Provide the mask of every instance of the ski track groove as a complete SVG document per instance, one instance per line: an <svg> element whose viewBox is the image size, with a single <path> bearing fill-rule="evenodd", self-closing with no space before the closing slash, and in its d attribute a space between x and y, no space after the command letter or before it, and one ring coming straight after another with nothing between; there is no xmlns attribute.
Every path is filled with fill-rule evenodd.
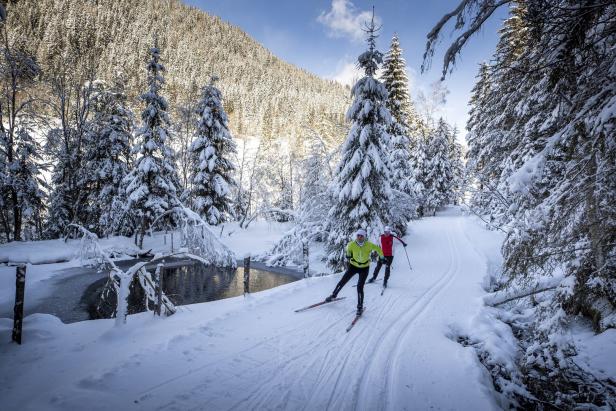
<svg viewBox="0 0 616 411"><path fill-rule="evenodd" d="M397 327L389 327L385 334L381 338L382 344L385 348L377 351L361 374L362 391L366 397L368 392L375 389L373 386L367 386L375 381L383 381L384 383L378 390L379 404L382 406L377 409L387 409L388 405L391 401L387 394L390 394L393 376L392 363L395 358L394 353L399 352L403 342L402 336L407 333L411 325L418 317L421 313L425 311L430 304L452 277L452 270L455 265L452 249L453 248L451 236L449 230L445 230L448 244L449 261L443 275L436 281L424 292L408 307L404 308L403 312L403 316L396 321ZM370 400L372 398L363 398L362 403L367 405ZM357 405L359 398L354 399L353 409L357 409ZM383 370L377 367L384 362L386 368ZM383 343L393 339L393 346ZM421 307L418 311L414 309L419 305ZM385 378L378 378L385 373ZM377 379L371 376L376 373Z"/></svg>
<svg viewBox="0 0 616 411"><path fill-rule="evenodd" d="M396 388L393 383L400 367L401 355L408 337L414 329L413 324L430 308L437 297L447 289L460 272L460 219L455 217L453 223L450 218L433 225L432 229L444 234L447 240L448 261L442 275L410 302L406 286L399 293L396 287L382 296L378 293L366 298L367 306L371 307L367 318L360 319L359 324L369 320L373 325L355 327L347 334L341 326L353 320L352 313L329 310L325 318L308 312L295 314L308 317L309 329L318 331L306 332L306 324L277 329L276 334L246 349L230 354L152 387L142 392L142 398L151 397L147 393L161 386L176 383L184 377L194 377L200 372L224 361L232 361L237 358L249 360L251 351L266 349L276 354L276 361L253 362L248 368L229 373L223 371L224 378L215 378L215 385L223 387L235 378L237 387L253 389L242 391L242 399L223 405L224 397L218 389L194 409L212 408L235 410L242 409L354 409L389 409L395 406ZM162 407L192 408L194 399L207 391L211 381L196 384L192 381L190 388L177 392L173 399ZM277 343L281 337L291 343L280 349ZM374 329L382 330L380 336ZM320 312L325 307L316 307ZM280 397L280 391L287 393Z"/></svg>
<svg viewBox="0 0 616 411"><path fill-rule="evenodd" d="M387 405L393 402L395 395L395 388L392 383L392 381L400 364L399 363L401 356L401 350L409 334L412 330L411 324L425 313L429 305L433 303L435 299L447 289L460 272L460 252L458 243L451 235L451 231L447 229L448 241L451 247L450 252L453 251L455 255L452 259L453 267L447 274L447 278L445 282L437 288L425 306L421 307L414 317L403 330L400 336L398 343L390 357L392 368L388 370L387 377L387 381L388 397L384 408L387 408ZM456 219L455 231L459 231L459 219Z"/></svg>

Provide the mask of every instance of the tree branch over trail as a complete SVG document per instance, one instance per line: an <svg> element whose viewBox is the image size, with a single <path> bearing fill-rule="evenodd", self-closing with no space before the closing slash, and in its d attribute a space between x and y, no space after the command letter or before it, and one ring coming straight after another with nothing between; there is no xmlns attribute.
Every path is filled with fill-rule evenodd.
<svg viewBox="0 0 616 411"><path fill-rule="evenodd" d="M455 29L458 30L465 26L467 17L477 10L476 13L471 19L471 23L467 30L458 36L450 46L445 53L443 62L442 79L444 80L448 71L450 72L455 64L456 58L470 37L478 31L486 20L492 15L495 10L504 5L511 2L511 0L502 0L498 1L490 0L462 0L456 9L442 17L440 20L427 35L426 49L424 53L421 71L423 72L430 68L432 58L434 54L436 44L440 37L441 32L444 26L455 16L456 18Z"/></svg>

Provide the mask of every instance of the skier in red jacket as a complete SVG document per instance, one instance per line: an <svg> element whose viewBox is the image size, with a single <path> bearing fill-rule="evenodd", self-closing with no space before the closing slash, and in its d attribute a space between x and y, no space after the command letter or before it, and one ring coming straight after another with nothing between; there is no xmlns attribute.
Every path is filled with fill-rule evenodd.
<svg viewBox="0 0 616 411"><path fill-rule="evenodd" d="M384 230L384 234L380 235L381 246L384 256L384 261L380 259L377 264L374 272L372 278L368 279L368 283L372 283L376 280L381 267L383 263L386 265L385 272L383 287L387 287L387 284L390 274L391 265L393 261L393 240L394 238L401 242L404 247L408 246L402 239L392 234L390 226L386 226Z"/></svg>

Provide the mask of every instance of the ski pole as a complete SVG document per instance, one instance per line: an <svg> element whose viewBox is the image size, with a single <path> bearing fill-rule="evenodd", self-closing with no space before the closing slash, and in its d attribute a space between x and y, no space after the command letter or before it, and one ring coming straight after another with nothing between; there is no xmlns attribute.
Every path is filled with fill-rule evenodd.
<svg viewBox="0 0 616 411"><path fill-rule="evenodd" d="M410 270L412 271L412 268L408 254L406 250L406 247L404 247L404 251L406 255Z"/></svg>

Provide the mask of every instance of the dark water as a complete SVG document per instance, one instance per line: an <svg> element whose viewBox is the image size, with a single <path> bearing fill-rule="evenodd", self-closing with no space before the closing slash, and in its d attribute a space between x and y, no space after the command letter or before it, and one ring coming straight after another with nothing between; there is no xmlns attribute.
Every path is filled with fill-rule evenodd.
<svg viewBox="0 0 616 411"><path fill-rule="evenodd" d="M32 309L26 309L26 315L35 312L52 314L60 318L63 322L68 323L99 318L111 318L115 309L116 301L115 293L110 293L107 297L107 302L101 302L101 295L108 280L108 273L98 273L91 269L83 268L72 268L61 279L55 280L53 292ZM243 267L232 269L212 267L189 261L177 261L166 265L163 276L163 291L175 305L185 305L222 299L243 295ZM302 278L300 273L285 269L272 268L253 262L250 272L250 292L257 292L292 282ZM135 280L131 286L128 309L130 314L146 311L144 291ZM126 268L136 262L135 261L120 263L121 268ZM154 268L147 268L153 274Z"/></svg>

